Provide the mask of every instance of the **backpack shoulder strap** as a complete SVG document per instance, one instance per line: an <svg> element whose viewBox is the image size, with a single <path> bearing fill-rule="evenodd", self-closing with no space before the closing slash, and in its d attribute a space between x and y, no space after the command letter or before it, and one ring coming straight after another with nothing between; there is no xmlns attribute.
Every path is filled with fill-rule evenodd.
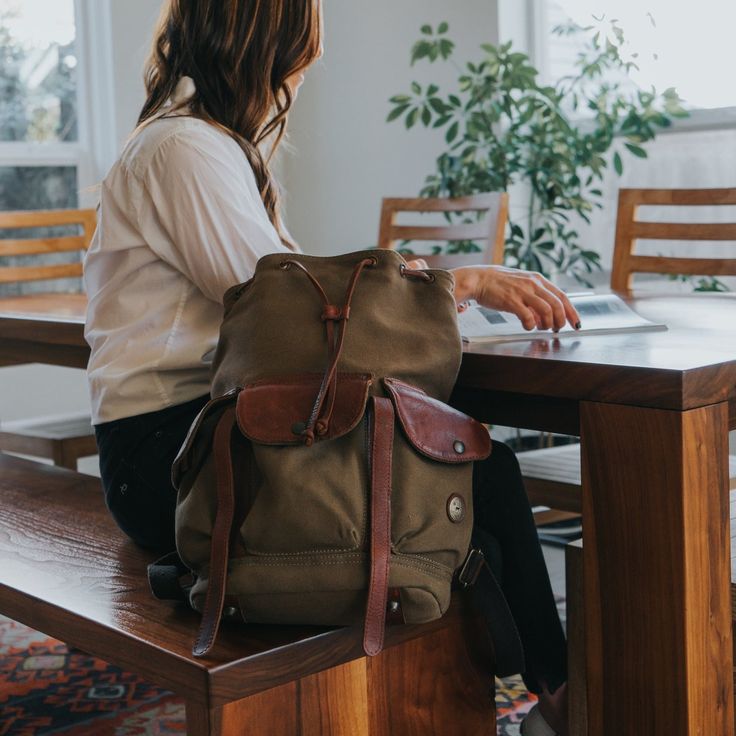
<svg viewBox="0 0 736 736"><path fill-rule="evenodd" d="M363 640L364 651L370 656L378 655L383 648L388 594L390 549L391 545L391 511L392 459L394 424L394 411L392 401L375 396L372 401L370 441L371 506L370 579Z"/></svg>
<svg viewBox="0 0 736 736"><path fill-rule="evenodd" d="M208 584L201 624L198 636L192 652L195 657L207 656L213 645L219 628L224 603L231 536L235 513L235 502L232 455L232 439L236 416L235 407L230 407L222 414L215 431L213 443L213 453L216 473L217 507L212 536Z"/></svg>

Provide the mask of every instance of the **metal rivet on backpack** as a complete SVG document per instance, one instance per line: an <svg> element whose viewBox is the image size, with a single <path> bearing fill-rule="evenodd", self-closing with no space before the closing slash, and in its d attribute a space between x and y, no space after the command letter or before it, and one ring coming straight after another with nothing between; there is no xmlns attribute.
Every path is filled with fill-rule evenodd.
<svg viewBox="0 0 736 736"><path fill-rule="evenodd" d="M228 607L223 610L223 617L228 619L235 618L239 616L239 610L235 607Z"/></svg>
<svg viewBox="0 0 736 736"><path fill-rule="evenodd" d="M293 434L299 436L303 434L306 429L306 423L302 422L297 422L292 425L291 430Z"/></svg>
<svg viewBox="0 0 736 736"><path fill-rule="evenodd" d="M391 601L389 604L389 611L391 614L395 614L399 612L400 608L400 602L398 601Z"/></svg>
<svg viewBox="0 0 736 736"><path fill-rule="evenodd" d="M465 451L465 445L462 441L458 440L456 440L453 445L454 451L458 454L463 454Z"/></svg>
<svg viewBox="0 0 736 736"><path fill-rule="evenodd" d="M448 499L447 506L447 513L450 520L454 523L460 523L464 520L466 513L466 507L464 499L459 494L454 494Z"/></svg>

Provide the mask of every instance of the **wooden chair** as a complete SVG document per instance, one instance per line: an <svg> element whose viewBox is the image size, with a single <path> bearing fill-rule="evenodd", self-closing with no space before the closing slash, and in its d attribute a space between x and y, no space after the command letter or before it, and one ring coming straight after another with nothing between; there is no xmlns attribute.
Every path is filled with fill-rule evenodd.
<svg viewBox="0 0 736 736"><path fill-rule="evenodd" d="M444 618L427 624L388 626L384 651L376 657L366 657L362 648L362 627L330 629L312 626L223 625L211 656L197 659L190 654L200 617L185 605L155 600L148 589L145 566L156 558L124 538L107 511L98 479L0 454L0 613L175 692L185 701L188 736L390 736L490 736L496 733L493 688L493 651L480 629L483 625L459 590Z"/></svg>
<svg viewBox="0 0 736 736"><path fill-rule="evenodd" d="M380 248L394 249L397 243L405 241L440 241L447 242L472 240L484 244L481 253L468 253L432 255L416 255L427 261L431 268L453 268L467 265L490 264L502 264L504 256L505 234L508 212L508 193L487 193L452 199L417 198L413 199L389 198L383 199L378 243ZM396 225L397 214L404 212L423 213L456 213L461 212L486 213L485 217L471 223L448 223L440 225Z"/></svg>
<svg viewBox="0 0 736 736"><path fill-rule="evenodd" d="M736 241L736 222L720 223L697 223L641 221L636 218L640 206L713 206L736 205L736 188L713 189L621 189L619 193L616 233L611 282L613 291L629 292L632 287L634 273L728 276L736 276L736 258L707 258L637 255L635 251L637 240L686 241Z"/></svg>
<svg viewBox="0 0 736 736"><path fill-rule="evenodd" d="M19 422L7 422L0 425L0 451L20 453L50 459L59 466L76 469L78 458L98 454L94 434L89 416L74 415ZM96 214L94 210L57 210L59 211L0 212L0 231L75 227L79 234L54 237L0 239L0 258L19 256L40 256L62 253L83 253L89 246L96 227ZM51 264L38 263L18 266L0 265L0 284L28 283L82 277L82 262L75 263Z"/></svg>
<svg viewBox="0 0 736 736"><path fill-rule="evenodd" d="M691 241L736 241L736 223L697 223L639 221L637 217L639 206L713 206L736 205L736 188L723 189L621 189L619 193L618 210L611 282L612 290L629 293L636 273L736 276L736 258L708 258L636 255L637 240ZM518 455L530 499L533 505L542 505L565 511L580 512L581 503L580 480L580 449L578 444L523 452ZM736 481L736 456L730 458L730 475L733 488Z"/></svg>

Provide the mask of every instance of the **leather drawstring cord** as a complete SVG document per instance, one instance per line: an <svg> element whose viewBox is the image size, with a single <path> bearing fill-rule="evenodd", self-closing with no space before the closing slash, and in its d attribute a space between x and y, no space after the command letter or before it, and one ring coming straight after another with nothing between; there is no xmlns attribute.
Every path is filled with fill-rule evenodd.
<svg viewBox="0 0 736 736"><path fill-rule="evenodd" d="M327 433L334 406L337 384L337 367L344 343L350 311L350 307L359 278L364 269L375 266L377 262L376 257L369 257L356 264L347 287L342 307L331 304L324 290L319 282L303 264L293 260L283 261L279 266L286 270L293 265L307 275L323 301L322 320L326 325L328 348L328 364L314 404L302 436L306 445L311 446L315 439L315 435L321 436ZM335 322L340 324L339 332L336 331ZM322 415L323 407L326 411Z"/></svg>
<svg viewBox="0 0 736 736"><path fill-rule="evenodd" d="M435 276L423 270L413 269L409 269L406 264L400 264L400 270L401 276L405 278L416 278L430 283L435 281Z"/></svg>

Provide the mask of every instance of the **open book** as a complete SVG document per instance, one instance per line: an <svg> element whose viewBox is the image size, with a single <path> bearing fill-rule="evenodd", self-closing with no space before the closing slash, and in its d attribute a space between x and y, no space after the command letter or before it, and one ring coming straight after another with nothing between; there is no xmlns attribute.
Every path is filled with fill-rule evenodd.
<svg viewBox="0 0 736 736"><path fill-rule="evenodd" d="M567 323L556 336L561 337L568 335L597 335L613 333L659 330L667 330L666 325L652 322L640 316L615 294L600 294L587 293L583 294L568 295L581 317L582 329L577 331ZM553 332L545 330L525 330L520 320L514 314L492 310L471 302L469 308L458 315L458 321L463 341L470 343L483 343L543 337L555 337Z"/></svg>

